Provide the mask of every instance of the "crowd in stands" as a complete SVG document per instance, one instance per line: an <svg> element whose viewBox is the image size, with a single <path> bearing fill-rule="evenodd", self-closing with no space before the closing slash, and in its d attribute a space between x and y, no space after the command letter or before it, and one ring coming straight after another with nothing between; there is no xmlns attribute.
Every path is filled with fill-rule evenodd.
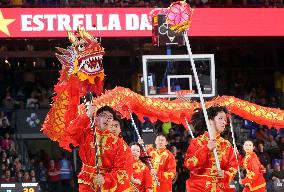
<svg viewBox="0 0 284 192"><path fill-rule="evenodd" d="M0 97L2 102L0 106L4 107L4 108L9 110L18 109L30 108L34 109L43 108L49 108L51 95L53 94L52 86L44 85L44 83L40 83L39 81L35 79L35 75L29 71L23 73L23 78L17 79L21 82L15 82L11 85L7 84L7 80L5 77L2 82L0 79L1 92ZM7 77L7 74L2 74L2 75Z"/></svg>
<svg viewBox="0 0 284 192"><path fill-rule="evenodd" d="M1 6L14 7L72 7L168 7L174 0L1 0L0 3ZM190 0L189 2L192 7L283 7L282 0L245 0L235 1L229 0L225 1L219 0Z"/></svg>
<svg viewBox="0 0 284 192"><path fill-rule="evenodd" d="M71 162L67 158L66 154L64 152L60 159L56 161L48 157L48 155L43 151L41 151L35 155L31 156L29 161L25 163L21 160L21 155L17 149L15 145L16 141L14 137L13 130L9 125L9 121L5 113L1 111L0 113L1 117L0 118L2 123L0 125L0 152L1 160L0 179L0 183L5 183L24 182L28 183L33 182L38 182L43 192L67 192L73 191L73 174Z"/></svg>

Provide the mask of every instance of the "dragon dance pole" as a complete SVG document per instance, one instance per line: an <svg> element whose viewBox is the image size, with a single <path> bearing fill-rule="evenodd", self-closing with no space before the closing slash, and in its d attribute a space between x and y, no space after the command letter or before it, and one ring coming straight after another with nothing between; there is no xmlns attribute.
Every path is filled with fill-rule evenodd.
<svg viewBox="0 0 284 192"><path fill-rule="evenodd" d="M202 93L202 92L199 80L197 73L197 72L193 58L193 57L189 41L186 30L183 34L185 40L188 53L188 54L193 72L195 80L197 87L198 93L200 100L200 102L204 116L210 139L214 139L212 135L212 131L211 130L208 116L204 100ZM213 152L217 168L218 172L219 171L221 170L216 148L214 148Z"/></svg>
<svg viewBox="0 0 284 192"><path fill-rule="evenodd" d="M95 120L91 118L90 117L91 121L90 124L94 131L93 134L94 132L94 143L95 147L94 145L95 149L95 163L96 171L96 175L99 175L100 174L99 163L99 159L100 151L99 146L97 140L97 132L96 128L97 129L95 125L93 124L95 124ZM101 192L101 186L99 186L99 191Z"/></svg>
<svg viewBox="0 0 284 192"><path fill-rule="evenodd" d="M99 175L100 173L99 166L99 162L100 148L97 141L97 127L95 125L96 120L95 120L93 116L91 117L90 118L90 128L93 128L94 141L95 153L95 163L96 171L96 175ZM92 106L93 104L93 97L90 91L89 94L91 97L91 101L89 105ZM98 191L101 192L102 190L100 185ZM85 99L85 106L87 102L86 96Z"/></svg>
<svg viewBox="0 0 284 192"><path fill-rule="evenodd" d="M134 120L131 112L129 108L128 107L128 111L130 115L131 121L137 135L139 140L141 140L142 139L140 135L137 127ZM160 186L160 181L159 183L158 178L156 174L152 174L154 178L157 185L158 186ZM147 151L145 146L146 145L142 144L142 148L146 155L147 155ZM153 166L151 161L149 159L149 165L151 170L154 170Z"/></svg>
<svg viewBox="0 0 284 192"><path fill-rule="evenodd" d="M167 10L166 18L166 22L170 25L170 29L174 31L179 33L183 33L184 40L185 40L188 53L195 80L196 83L199 96L202 109L204 114L205 120L209 135L210 139L214 139L212 134L212 130L210 128L209 120L204 100L202 93L200 84L195 65L188 37L186 32L189 28L191 24L191 19L193 12L193 11L189 5L190 4L187 4L185 0L181 1L179 1L173 2ZM213 152L216 164L217 170L217 171L221 171L220 164L216 148L214 148Z"/></svg>
<svg viewBox="0 0 284 192"><path fill-rule="evenodd" d="M194 138L194 136L190 126L186 118L187 117L184 118L187 126L189 130L189 132L192 138Z"/></svg>
<svg viewBox="0 0 284 192"><path fill-rule="evenodd" d="M238 173L239 181L241 181L241 175L239 163L238 158L237 149L235 139L233 128L232 118L230 115L229 119L230 123L230 127L233 141L234 152L238 166Z"/></svg>

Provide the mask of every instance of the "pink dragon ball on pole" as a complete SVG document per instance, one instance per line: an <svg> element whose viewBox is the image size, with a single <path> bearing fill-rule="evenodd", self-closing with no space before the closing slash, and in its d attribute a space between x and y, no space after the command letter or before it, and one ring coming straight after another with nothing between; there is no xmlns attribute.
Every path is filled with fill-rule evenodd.
<svg viewBox="0 0 284 192"><path fill-rule="evenodd" d="M167 23L171 25L170 26L171 30L173 30L177 32L182 32L188 29L189 29L191 23L192 13L193 15L193 10L190 6L189 4L188 4L184 1L178 1L171 4L167 11L166 16Z"/></svg>

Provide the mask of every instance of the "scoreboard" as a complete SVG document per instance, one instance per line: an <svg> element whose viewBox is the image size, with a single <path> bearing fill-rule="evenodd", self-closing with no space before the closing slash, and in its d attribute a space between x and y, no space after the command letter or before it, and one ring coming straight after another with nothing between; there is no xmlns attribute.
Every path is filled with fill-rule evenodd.
<svg viewBox="0 0 284 192"><path fill-rule="evenodd" d="M41 192L40 187L38 183L1 183L0 186L0 192Z"/></svg>

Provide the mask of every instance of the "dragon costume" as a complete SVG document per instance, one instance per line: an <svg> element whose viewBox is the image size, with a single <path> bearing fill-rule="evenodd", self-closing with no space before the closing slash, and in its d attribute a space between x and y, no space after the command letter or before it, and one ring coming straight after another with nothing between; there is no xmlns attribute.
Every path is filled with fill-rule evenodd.
<svg viewBox="0 0 284 192"><path fill-rule="evenodd" d="M120 112L124 118L130 118L129 111L134 112L142 122L145 115L154 123L158 119L165 122L170 121L177 123L183 123L187 128L185 119L190 119L195 109L200 107L199 102L191 102L179 100L170 100L145 97L133 92L127 88L119 87L102 94L103 90L104 72L102 61L105 51L96 38L79 26L77 32L68 32L69 41L73 44L66 49L56 48L62 54L56 54L56 56L62 64L59 81L54 88L56 94L53 98L53 102L50 110L43 124L42 131L51 139L58 142L65 149L70 150L69 144L71 143L65 133L67 128L74 119L79 115L78 110L80 103L80 98L86 95L87 92L95 93L97 97L93 101L97 108L107 105ZM206 102L206 106L219 105L226 106L230 112L246 119L271 127L279 128L284 127L284 114L283 110L261 106L230 96L222 96Z"/></svg>
<svg viewBox="0 0 284 192"><path fill-rule="evenodd" d="M56 56L62 65L62 69L60 72L60 77L58 83L55 85L54 90L56 94L53 98L53 103L49 112L43 124L42 131L51 139L59 142L60 146L65 149L70 150L68 138L65 137L65 132L71 121L78 116L78 107L80 103L80 98L84 96L89 92L95 93L98 97L102 93L103 89L104 71L102 62L102 58L105 53L104 49L100 44L97 39L93 37L90 33L86 32L84 28L79 26L77 32L68 32L69 41L73 44L66 49L58 48L57 49L61 54L56 53Z"/></svg>

